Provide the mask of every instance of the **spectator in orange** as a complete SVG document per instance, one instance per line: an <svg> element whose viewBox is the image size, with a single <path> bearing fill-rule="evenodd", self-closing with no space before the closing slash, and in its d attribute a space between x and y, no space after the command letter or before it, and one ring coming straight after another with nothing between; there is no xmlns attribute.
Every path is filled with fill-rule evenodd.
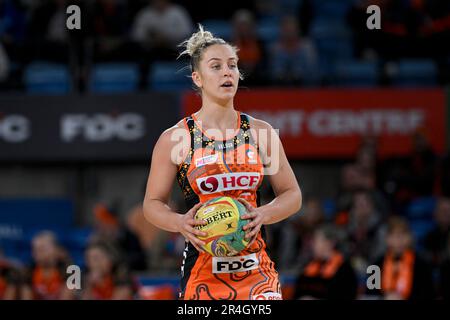
<svg viewBox="0 0 450 320"><path fill-rule="evenodd" d="M233 28L232 43L239 48L239 67L242 74L244 75L245 83L253 85L262 83L263 79L262 70L265 58L264 46L262 42L258 37L256 29L255 19L252 13L248 10L244 9L240 9L233 15L232 22Z"/></svg>
<svg viewBox="0 0 450 320"><path fill-rule="evenodd" d="M69 289L66 285L66 279L68 274L66 273L67 267L70 263L67 254L59 244L55 235L49 231L42 231L32 239L32 247L33 263L27 275L28 279L26 279L21 292L22 298L27 300L31 299L42 300L67 300L75 298L75 292Z"/></svg>
<svg viewBox="0 0 450 320"><path fill-rule="evenodd" d="M104 242L97 242L91 244L86 251L86 264L87 268L86 272L85 281L83 287L82 299L89 300L128 300L133 298L135 290L133 282L127 271L126 267L119 263L119 254L112 245Z"/></svg>
<svg viewBox="0 0 450 320"><path fill-rule="evenodd" d="M338 229L331 225L325 225L317 230L314 234L313 243L313 258L302 271L297 280L294 298L299 299L355 299L357 291L357 279L354 271L350 263L339 250L340 237Z"/></svg>
<svg viewBox="0 0 450 320"><path fill-rule="evenodd" d="M418 255L413 246L413 236L407 221L400 217L394 216L389 221L386 239L387 251L385 256L376 263L381 269L381 290L374 289L373 294L380 295L387 300L404 300L435 299L431 269L427 262Z"/></svg>

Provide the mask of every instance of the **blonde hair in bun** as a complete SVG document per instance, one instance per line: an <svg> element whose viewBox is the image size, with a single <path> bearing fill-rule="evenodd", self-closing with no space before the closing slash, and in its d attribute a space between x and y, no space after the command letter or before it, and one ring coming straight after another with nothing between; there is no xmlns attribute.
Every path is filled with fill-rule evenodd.
<svg viewBox="0 0 450 320"><path fill-rule="evenodd" d="M230 45L237 53L237 47L233 46L221 38L216 37L209 31L204 30L203 26L200 23L198 26L199 28L197 32L193 33L190 38L182 42L179 46L185 48L180 54L178 58L185 55L189 55L191 62L191 71L197 70L200 62L203 51L208 47L212 45L217 44Z"/></svg>
<svg viewBox="0 0 450 320"><path fill-rule="evenodd" d="M181 52L180 56L188 54L192 58L198 50L199 51L202 47L206 47L206 45L219 44L217 43L226 44L226 43L223 39L214 37L212 33L204 30L203 26L199 23L199 29L197 32L193 33L191 37L180 44L180 46L186 49L182 52Z"/></svg>

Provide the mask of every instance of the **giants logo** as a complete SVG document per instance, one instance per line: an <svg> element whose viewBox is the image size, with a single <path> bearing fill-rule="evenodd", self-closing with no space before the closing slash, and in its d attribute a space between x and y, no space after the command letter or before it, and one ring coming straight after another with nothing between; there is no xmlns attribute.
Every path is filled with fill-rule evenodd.
<svg viewBox="0 0 450 320"><path fill-rule="evenodd" d="M256 256L256 254L251 254L246 256L228 257L213 257L212 262L213 273L223 273L244 272L250 270L256 269L259 265L259 261Z"/></svg>
<svg viewBox="0 0 450 320"><path fill-rule="evenodd" d="M203 194L210 194L225 191L238 190L255 189L260 181L260 174L253 172L242 172L238 173L234 173L220 174L207 177L196 180L197 185Z"/></svg>

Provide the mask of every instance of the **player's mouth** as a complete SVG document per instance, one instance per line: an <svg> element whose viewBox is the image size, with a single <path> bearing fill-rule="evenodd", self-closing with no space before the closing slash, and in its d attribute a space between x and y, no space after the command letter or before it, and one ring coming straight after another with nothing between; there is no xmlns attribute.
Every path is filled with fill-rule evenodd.
<svg viewBox="0 0 450 320"><path fill-rule="evenodd" d="M232 88L233 86L233 82L231 81L228 81L224 82L221 86L221 87L228 88Z"/></svg>

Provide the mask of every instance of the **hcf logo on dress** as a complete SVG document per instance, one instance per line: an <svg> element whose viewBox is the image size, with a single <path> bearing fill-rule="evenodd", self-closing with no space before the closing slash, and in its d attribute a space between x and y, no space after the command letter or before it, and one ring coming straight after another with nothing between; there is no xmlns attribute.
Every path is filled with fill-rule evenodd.
<svg viewBox="0 0 450 320"><path fill-rule="evenodd" d="M197 185L202 194L208 194L225 191L240 190L251 189L255 189L258 185L260 178L260 174L253 172L242 172L238 173L231 173L214 175L202 178L196 180Z"/></svg>

